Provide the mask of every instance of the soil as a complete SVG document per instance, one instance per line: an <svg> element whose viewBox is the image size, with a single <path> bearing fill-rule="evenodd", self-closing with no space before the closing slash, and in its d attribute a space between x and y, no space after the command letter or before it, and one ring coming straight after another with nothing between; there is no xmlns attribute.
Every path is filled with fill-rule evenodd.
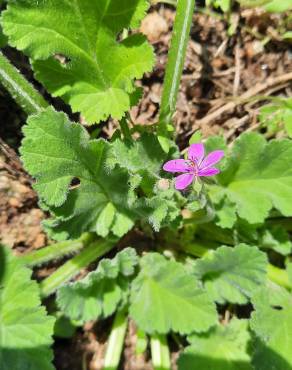
<svg viewBox="0 0 292 370"><path fill-rule="evenodd" d="M289 29L292 25L287 24L287 15L269 15L258 9L238 10L231 14L229 21L219 12L206 12L199 8L194 16L190 42L187 51L187 56L178 99L177 112L174 118L178 143L181 148L185 148L192 133L201 130L203 137L218 134L224 135L230 143L243 131L262 130L257 119L259 107L266 102L258 97L261 95L292 96L292 56L288 42L281 40L280 33L284 26ZM23 169L18 156L18 150L22 136L21 127L26 121L25 115L4 90L0 89L0 112L1 119L0 134L0 239L2 243L14 249L17 254L39 248L50 242L42 230L41 221L47 216L39 209L36 195L32 189L32 181ZM154 71L144 77L140 84L144 90L144 95L139 105L131 110L130 115L134 124L153 125L157 120L164 73L175 13L171 7L161 5L153 7L141 25L141 31L145 33L155 50L157 58ZM87 324L70 339L57 338L54 345L55 357L56 370L100 370L102 366L107 337L113 320L109 319L101 322ZM126 338L120 369L127 370L152 370L149 348L143 356L135 354L136 330L134 323L130 322ZM10 59L45 96L55 106L66 111L70 116L83 122L82 118L71 114L70 108L58 99L53 99L47 95L33 78L27 58L8 46L3 50ZM102 125L102 135L110 137L118 125L115 121L110 120ZM178 351L178 346L174 342L172 354L174 364ZM40 270L38 276L44 276L50 273L52 267Z"/></svg>

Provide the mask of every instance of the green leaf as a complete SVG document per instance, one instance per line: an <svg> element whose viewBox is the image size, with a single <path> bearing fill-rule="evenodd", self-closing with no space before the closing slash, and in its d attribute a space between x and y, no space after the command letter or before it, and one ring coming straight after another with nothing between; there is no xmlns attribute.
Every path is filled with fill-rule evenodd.
<svg viewBox="0 0 292 370"><path fill-rule="evenodd" d="M263 230L260 230L259 244L261 248L265 248L272 249L281 254L285 256L290 254L292 249L292 244L288 233L285 228L280 225L270 225L266 228L263 228Z"/></svg>
<svg viewBox="0 0 292 370"><path fill-rule="evenodd" d="M120 237L132 227L135 219L134 206L130 209L135 198L131 189L128 184L129 176L126 171L117 167L110 171L107 166L107 159L110 149L110 144L103 140L90 140L88 134L80 124L70 123L65 114L56 112L49 108L43 112L28 119L28 123L23 130L25 137L22 143L21 152L25 168L36 180L34 187L37 191L41 199L53 214L54 219L46 222L47 228L53 231L52 235L55 239L72 238L78 237L85 231L94 231L102 236L108 235L110 231ZM69 188L73 179L78 179L80 183L77 187Z"/></svg>
<svg viewBox="0 0 292 370"><path fill-rule="evenodd" d="M292 344L292 295L284 289L274 284L270 283L265 289L260 289L251 300L256 310L252 313L251 322L251 327L258 337L255 342L255 348L253 356L253 364L257 370L275 369L280 370L286 370L292 368L292 354L291 350Z"/></svg>
<svg viewBox="0 0 292 370"><path fill-rule="evenodd" d="M166 156L159 143L157 137L153 134L144 133L137 141L123 141L120 139L115 140L112 144L112 151L113 157L111 160L113 166L117 164L121 167L127 169L132 174L140 176L141 182L140 186L146 193L150 193L153 189L154 184L160 179L159 174Z"/></svg>
<svg viewBox="0 0 292 370"><path fill-rule="evenodd" d="M54 370L51 363L53 356L51 349L52 339L54 324L54 319L46 314L45 308L40 305L39 291L37 283L30 279L31 275L31 271L27 268L23 266L20 260L12 255L8 248L0 246L0 272L1 276L0 281L0 366L1 370L22 370L26 369L33 370Z"/></svg>
<svg viewBox="0 0 292 370"><path fill-rule="evenodd" d="M136 91L132 80L142 77L144 73L151 70L153 65L153 52L145 37L140 34L131 35L119 42L119 34L124 29L137 28L149 5L147 0L76 0L72 1L64 0L17 0L10 3L2 17L2 25L11 45L25 52L33 61L33 67L37 79L42 82L53 96L60 96L71 105L74 112L81 112L87 122L92 123L105 120L110 116L120 120L131 105L131 97Z"/></svg>
<svg viewBox="0 0 292 370"><path fill-rule="evenodd" d="M200 287L195 277L186 272L182 265L176 262L167 260L162 256L156 253L149 253L141 258L141 271L132 283L132 287L130 301L130 315L136 322L139 328L148 333L167 333L171 330L183 334L188 334L195 331L200 332L207 330L218 321L214 304L208 298L206 292Z"/></svg>
<svg viewBox="0 0 292 370"><path fill-rule="evenodd" d="M265 139L260 134L252 133L247 133L240 136L235 142L233 149L221 174L217 176L220 186L210 186L210 195L214 203L219 204L225 197L236 206L236 211L239 217L253 224L262 223L269 214L271 209L275 208L285 216L292 216L292 169L289 158L292 156L292 141L287 139L279 140L273 140L267 143Z"/></svg>
<svg viewBox="0 0 292 370"><path fill-rule="evenodd" d="M251 361L248 351L248 347L250 336L248 329L248 320L238 320L237 318L233 318L228 325L224 325L220 324L213 328L208 333L200 334L193 334L187 339L191 342L191 346L188 347L183 351L178 360L178 370L195 370L199 369L222 370L252 370Z"/></svg>
<svg viewBox="0 0 292 370"><path fill-rule="evenodd" d="M214 5L216 8L220 8L223 12L227 12L230 11L231 4L231 0L213 0Z"/></svg>
<svg viewBox="0 0 292 370"><path fill-rule="evenodd" d="M273 135L282 129L286 129L285 130L290 138L292 137L292 109L291 105L292 101L292 98L280 98L271 104L264 105L260 110L259 116L259 120L262 126L267 127L268 133Z"/></svg>
<svg viewBox="0 0 292 370"><path fill-rule="evenodd" d="M108 259L103 259L99 264L96 270L90 273L83 279L69 284L60 288L57 294L57 304L64 314L74 320L84 322L98 319L100 316L104 318L110 316L116 309L127 293L128 285L127 277L133 275L135 267L138 263L138 258L134 249L130 248L126 248L115 256L112 260Z"/></svg>
<svg viewBox="0 0 292 370"><path fill-rule="evenodd" d="M259 251L257 247L252 247L244 244L240 244L233 248L224 246L220 247L213 253L204 258L196 260L194 272L196 276L203 281L205 287L209 294L216 302L221 303L229 302L243 304L247 303L249 299L259 285L264 284L266 276L267 258L263 252Z"/></svg>
<svg viewBox="0 0 292 370"><path fill-rule="evenodd" d="M279 13L287 11L292 9L292 4L291 0L272 0L265 5L265 10L272 13Z"/></svg>

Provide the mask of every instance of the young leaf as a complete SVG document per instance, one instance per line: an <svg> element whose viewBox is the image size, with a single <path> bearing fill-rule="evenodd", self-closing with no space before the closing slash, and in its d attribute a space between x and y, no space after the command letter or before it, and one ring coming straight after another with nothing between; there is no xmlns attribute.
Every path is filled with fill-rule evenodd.
<svg viewBox="0 0 292 370"><path fill-rule="evenodd" d="M62 0L17 0L10 3L3 14L2 23L5 34L9 37L10 44L20 50L24 51L33 61L33 67L37 79L42 82L53 96L60 96L71 105L74 112L81 112L88 123L98 122L111 116L119 120L130 107L132 97L136 90L133 84L133 80L142 77L144 73L151 70L153 65L153 53L144 36L136 33L118 42L119 34L123 29L134 28L138 26L149 5L148 0L76 0L72 1Z"/></svg>
<svg viewBox="0 0 292 370"><path fill-rule="evenodd" d="M128 283L126 277L133 275L135 266L138 264L138 257L134 249L126 248L115 256L112 260L108 259L103 259L99 264L97 269L89 274L82 280L64 286L59 289L57 295L57 303L60 309L71 319L83 322L94 320L100 317L106 318L114 312L122 300L126 290L128 289Z"/></svg>
<svg viewBox="0 0 292 370"><path fill-rule="evenodd" d="M290 190L292 186L292 169L289 158L292 156L292 141L287 139L279 140L273 140L267 143L263 136L255 133L247 133L242 135L236 141L233 147L232 153L223 172L217 177L221 186L212 186L210 194L213 201L218 204L226 196L230 201L236 205L236 210L238 215L250 223L262 223L268 215L270 210L274 207L285 216L292 216L292 193Z"/></svg>
<svg viewBox="0 0 292 370"><path fill-rule="evenodd" d="M258 337L255 342L255 348L253 356L253 364L257 370L275 369L280 370L286 370L292 368L292 354L291 350L292 344L292 295L284 289L274 284L270 283L265 289L260 289L251 300L256 309L252 314L251 323L251 327Z"/></svg>
<svg viewBox="0 0 292 370"><path fill-rule="evenodd" d="M185 271L182 265L176 262L167 260L162 256L156 253L150 253L141 258L141 271L132 283L130 302L130 315L136 322L139 328L149 333L158 333L162 334L167 333L171 330L183 334L188 334L195 331L200 332L208 330L217 320L215 306L208 298L206 293L199 287L196 278Z"/></svg>
<svg viewBox="0 0 292 370"><path fill-rule="evenodd" d="M0 366L1 370L23 369L36 370L53 370L52 362L53 356L50 347L52 343L52 339L54 324L54 319L46 314L44 307L40 306L39 290L36 282L30 279L31 271L27 268L23 266L20 260L12 255L8 248L0 246L0 321L0 357L1 361Z"/></svg>
<svg viewBox="0 0 292 370"><path fill-rule="evenodd" d="M197 277L203 281L205 287L209 294L216 302L221 303L227 302L243 304L248 302L248 300L256 289L265 282L266 275L267 261L266 255L256 247L252 247L244 244L241 244L233 248L224 246L219 248L210 256L197 260L195 266L195 273Z"/></svg>
<svg viewBox="0 0 292 370"><path fill-rule="evenodd" d="M250 336L248 329L248 320L238 320L237 318L233 318L228 325L219 324L207 333L201 334L192 334L188 339L192 344L183 351L178 360L178 370L192 370L201 369L224 370L252 370L251 361L248 351L248 347Z"/></svg>
<svg viewBox="0 0 292 370"><path fill-rule="evenodd" d="M65 114L56 112L49 108L39 114L29 118L28 123L23 130L25 136L21 149L22 159L26 169L36 180L35 188L41 198L55 217L53 221L47 222L48 227L53 230L55 239L79 237L85 231L94 231L105 237L111 230L116 236L121 236L131 228L135 219L134 207L130 210L133 199L133 194L128 184L129 177L126 171L117 167L112 170L107 169L107 159L110 148L110 144L103 140L89 140L89 136L81 125L70 122ZM80 184L68 190L73 179L78 179Z"/></svg>
<svg viewBox="0 0 292 370"><path fill-rule="evenodd" d="M159 173L166 156L160 145L156 136L152 134L143 133L138 140L129 142L130 141L123 141L117 138L112 144L112 152L113 156L111 162L113 166L117 164L121 167L127 169L132 174L140 176L140 185L145 193L152 193L154 185L159 179Z"/></svg>

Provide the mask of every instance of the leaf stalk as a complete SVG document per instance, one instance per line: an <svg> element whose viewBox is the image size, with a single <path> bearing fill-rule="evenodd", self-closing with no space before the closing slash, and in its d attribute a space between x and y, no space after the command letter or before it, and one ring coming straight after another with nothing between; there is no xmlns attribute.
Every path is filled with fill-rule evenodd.
<svg viewBox="0 0 292 370"><path fill-rule="evenodd" d="M67 255L78 252L79 251L91 242L93 241L93 235L89 233L84 233L79 239L75 240L71 240L59 242L28 253L19 257L27 266L32 267L46 263L53 260L57 260L62 258Z"/></svg>
<svg viewBox="0 0 292 370"><path fill-rule="evenodd" d="M160 143L164 150L168 152L169 148L168 138L171 131L173 131L172 122L172 118L175 112L178 92L186 55L187 45L189 38L190 31L195 2L195 0L178 0L177 5L176 16L174 24L171 45L168 56L168 60L165 74L163 90L161 101L158 131L158 136Z"/></svg>
<svg viewBox="0 0 292 370"><path fill-rule="evenodd" d="M28 115L35 114L48 107L48 104L42 96L23 76L10 62L3 54L4 53L0 52L0 82L4 87L8 91L12 97L22 108Z"/></svg>
<svg viewBox="0 0 292 370"><path fill-rule="evenodd" d="M156 334L151 336L150 342L152 359L154 370L171 370L170 356L169 349L167 341L167 337L165 335L157 334Z"/></svg>
<svg viewBox="0 0 292 370"><path fill-rule="evenodd" d="M112 241L102 240L104 241L99 240L92 243L82 250L81 253L74 257L68 261L40 283L40 288L41 296L44 298L52 294L61 286L79 273L81 269L85 268L88 265L104 255L108 252L114 247L114 243Z"/></svg>
<svg viewBox="0 0 292 370"><path fill-rule="evenodd" d="M115 370L118 368L123 347L128 322L126 310L122 310L117 312L115 317L109 338L106 352L105 357L104 366L104 370Z"/></svg>

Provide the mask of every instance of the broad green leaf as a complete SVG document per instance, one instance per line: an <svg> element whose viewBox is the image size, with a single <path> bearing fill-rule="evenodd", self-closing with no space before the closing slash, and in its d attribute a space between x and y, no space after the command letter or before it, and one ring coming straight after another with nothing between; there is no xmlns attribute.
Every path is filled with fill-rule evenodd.
<svg viewBox="0 0 292 370"><path fill-rule="evenodd" d="M289 370L292 366L292 354L291 350L292 346L292 297L291 293L274 284L270 283L265 289L260 289L254 296L252 300L255 310L252 314L251 321L251 327L258 337L254 343L253 364L257 370L275 369L280 370Z"/></svg>
<svg viewBox="0 0 292 370"><path fill-rule="evenodd" d="M248 329L248 320L238 320L237 318L233 318L228 325L219 324L208 332L203 334L193 334L188 338L191 344L190 346L183 351L178 360L178 370L195 370L199 369L222 370L252 370L251 361L248 351L248 346L250 339L250 335Z"/></svg>
<svg viewBox="0 0 292 370"><path fill-rule="evenodd" d="M128 287L128 282L126 278L134 273L135 266L138 264L138 258L134 249L126 248L115 256L112 260L108 259L103 259L99 264L96 270L90 273L83 279L79 281L71 283L60 288L57 294L57 304L64 314L74 320L84 322L97 319L100 317L106 318L113 313L121 302Z"/></svg>
<svg viewBox="0 0 292 370"><path fill-rule="evenodd" d="M162 256L156 253L150 253L141 258L141 271L132 283L132 288L130 302L130 315L136 322L139 328L148 333L167 333L171 330L183 334L188 334L195 331L200 332L206 331L218 321L214 304L209 300L206 293L199 285L196 279L184 269L182 265L176 262L167 260Z"/></svg>
<svg viewBox="0 0 292 370"><path fill-rule="evenodd" d="M53 356L50 347L52 343L52 339L54 324L54 319L46 314L45 308L40 305L39 291L37 283L31 279L31 272L28 268L24 267L19 259L13 256L11 252L6 248L0 245L0 354L0 366L1 370L22 370L26 369L33 370L53 370L52 362Z"/></svg>
<svg viewBox="0 0 292 370"><path fill-rule="evenodd" d="M213 201L218 204L226 198L236 206L236 211L239 217L253 224L262 223L269 214L271 209L275 208L285 216L292 216L292 169L289 158L292 156L292 141L286 139L267 142L260 134L252 133L247 133L240 136L235 142L233 149L221 174L217 176L220 186L210 186L210 195Z"/></svg>
<svg viewBox="0 0 292 370"><path fill-rule="evenodd" d="M266 276L267 260L266 256L263 252L259 251L257 247L241 244L234 247L229 247L223 246L219 248L213 253L208 255L204 258L196 260L194 271L196 276L203 281L205 288L209 294L216 302L221 303L229 302L242 304L247 303L249 299L259 285L264 284Z"/></svg>
<svg viewBox="0 0 292 370"><path fill-rule="evenodd" d="M46 204L55 218L46 223L48 228L53 230L53 238L60 239L69 237L74 238L80 236L83 231L94 231L105 237L110 231L117 236L121 236L131 228L135 219L134 207L130 210L133 200L133 194L128 184L129 178L127 171L116 166L112 171L107 168L107 159L110 148L110 144L103 140L90 140L88 134L80 124L70 123L65 114L56 112L49 108L47 110L29 118L28 123L23 130L25 136L21 149L22 158L25 168L36 180L35 187L42 201ZM80 184L72 188L70 185L73 179L78 179Z"/></svg>
<svg viewBox="0 0 292 370"><path fill-rule="evenodd" d="M147 0L26 0L17 0L10 3L2 17L2 25L11 45L25 52L33 61L33 67L37 79L42 82L53 96L60 96L71 105L74 112L81 112L88 123L98 122L106 119L110 116L120 119L131 106L131 100L136 90L133 84L133 80L142 77L144 73L151 70L153 65L153 51L142 34L134 34L119 41L119 35L124 29L137 28L149 5Z"/></svg>

